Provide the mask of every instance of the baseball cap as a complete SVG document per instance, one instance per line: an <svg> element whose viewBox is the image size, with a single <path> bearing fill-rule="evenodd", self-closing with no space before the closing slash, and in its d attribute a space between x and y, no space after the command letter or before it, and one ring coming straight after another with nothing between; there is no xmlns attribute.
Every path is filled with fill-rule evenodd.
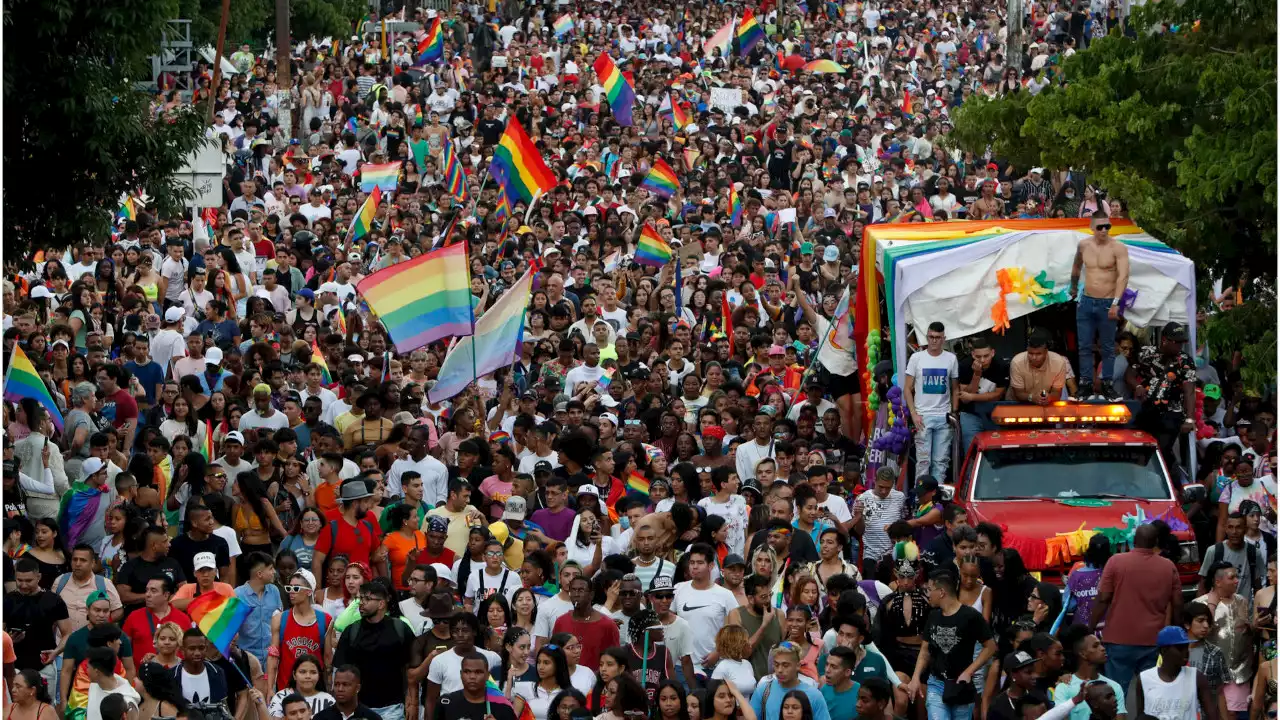
<svg viewBox="0 0 1280 720"><path fill-rule="evenodd" d="M517 496L512 496L506 501L502 517L503 520L524 520L527 513L527 502L523 497Z"/></svg>
<svg viewBox="0 0 1280 720"><path fill-rule="evenodd" d="M576 494L579 496L586 495L592 495L599 499L600 495L599 490L592 484L588 483L579 487Z"/></svg>
<svg viewBox="0 0 1280 720"><path fill-rule="evenodd" d="M1163 336L1175 341L1184 342L1187 340L1187 329L1185 325L1177 322L1169 322L1164 326L1162 334Z"/></svg>
<svg viewBox="0 0 1280 720"><path fill-rule="evenodd" d="M1190 644L1191 640L1186 630L1179 626L1167 626L1160 630L1157 636L1156 643L1157 647L1164 647Z"/></svg>
<svg viewBox="0 0 1280 720"><path fill-rule="evenodd" d="M1220 386L1215 384L1206 384L1203 389L1205 397L1211 399L1220 400L1222 396L1222 391Z"/></svg>
<svg viewBox="0 0 1280 720"><path fill-rule="evenodd" d="M315 292L309 288L304 288L299 290L297 294L310 300L314 300Z"/></svg>
<svg viewBox="0 0 1280 720"><path fill-rule="evenodd" d="M228 442L236 442L242 445L245 445L244 435L239 431L230 431L224 436L223 441L224 444Z"/></svg>
<svg viewBox="0 0 1280 720"><path fill-rule="evenodd" d="M733 553L727 555L725 559L722 563L722 568L727 568L737 566L741 566L745 567L746 563L743 557L737 554L731 554Z"/></svg>
<svg viewBox="0 0 1280 720"><path fill-rule="evenodd" d="M211 552L201 552L195 554L193 558L193 569L197 571L204 569L217 569L216 558L215 554Z"/></svg>
<svg viewBox="0 0 1280 720"><path fill-rule="evenodd" d="M222 350L216 347L212 347L205 351L205 361L207 365L220 365L223 359L223 354Z"/></svg>
<svg viewBox="0 0 1280 720"><path fill-rule="evenodd" d="M450 567L442 563L434 563L430 566L436 570L438 580L446 580L451 584L456 585L456 581L453 573Z"/></svg>
<svg viewBox="0 0 1280 720"><path fill-rule="evenodd" d="M181 307L172 307L165 311L165 321L171 323L178 322L182 320L185 313L185 309Z"/></svg>
<svg viewBox="0 0 1280 720"><path fill-rule="evenodd" d="M646 594L651 594L659 592L673 592L673 586L671 578L664 575L657 575L650 584L650 587L646 590Z"/></svg>
<svg viewBox="0 0 1280 720"><path fill-rule="evenodd" d="M824 217L828 217L832 218L837 217L837 211L833 208L827 208L824 213Z"/></svg>
<svg viewBox="0 0 1280 720"><path fill-rule="evenodd" d="M82 469L83 478L87 478L92 475L100 471L106 466L102 459L95 457L90 457L83 462Z"/></svg>
<svg viewBox="0 0 1280 720"><path fill-rule="evenodd" d="M1025 651L1018 651L1009 654L1005 657L1003 667L1007 671L1015 670L1035 664L1036 660L1031 654Z"/></svg>
<svg viewBox="0 0 1280 720"><path fill-rule="evenodd" d="M315 575L309 570L304 568L300 568L293 573L292 578L302 578L308 587L313 590L316 588L316 582Z"/></svg>
<svg viewBox="0 0 1280 720"><path fill-rule="evenodd" d="M768 350L768 356L780 356L785 355L785 348L780 345L771 345Z"/></svg>
<svg viewBox="0 0 1280 720"><path fill-rule="evenodd" d="M535 475L539 473L552 473L554 469L549 461L538 461L533 468L533 472Z"/></svg>
<svg viewBox="0 0 1280 720"><path fill-rule="evenodd" d="M824 251L823 258L825 262L835 262L839 260L839 250L837 246L833 245L828 245Z"/></svg>

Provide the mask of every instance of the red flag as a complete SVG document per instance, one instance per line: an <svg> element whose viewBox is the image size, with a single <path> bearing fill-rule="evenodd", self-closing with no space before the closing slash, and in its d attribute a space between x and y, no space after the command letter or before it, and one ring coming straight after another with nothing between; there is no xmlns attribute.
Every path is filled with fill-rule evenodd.
<svg viewBox="0 0 1280 720"><path fill-rule="evenodd" d="M911 114L911 98L909 90L904 88L901 109L904 114Z"/></svg>
<svg viewBox="0 0 1280 720"><path fill-rule="evenodd" d="M728 338L729 342L730 355L733 356L735 347L734 342L734 332L732 324L732 310L727 299L727 295L722 294L722 328Z"/></svg>

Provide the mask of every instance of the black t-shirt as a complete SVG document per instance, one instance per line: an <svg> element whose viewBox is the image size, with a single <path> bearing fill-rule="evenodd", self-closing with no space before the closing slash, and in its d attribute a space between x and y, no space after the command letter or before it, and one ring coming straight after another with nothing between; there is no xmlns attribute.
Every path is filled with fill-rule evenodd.
<svg viewBox="0 0 1280 720"><path fill-rule="evenodd" d="M929 644L930 656L929 672L932 677L955 680L974 661L974 648L992 637L990 628L979 611L967 605L961 605L953 615L947 616L939 609L933 609L929 614L923 636Z"/></svg>
<svg viewBox="0 0 1280 720"><path fill-rule="evenodd" d="M40 660L40 652L56 648L54 633L56 623L69 617L68 610L64 602L58 595L46 590L42 590L33 595L24 595L17 592L5 594L3 605L5 627L11 636L20 631L24 633L22 639L14 642L13 647L16 657L14 665L18 670L27 669L40 670L44 665Z"/></svg>
<svg viewBox="0 0 1280 720"><path fill-rule="evenodd" d="M441 697L436 717L445 720L484 720L487 715L493 715L496 720L515 720L513 708L505 704L489 702L470 703L465 697L465 691L460 690Z"/></svg>
<svg viewBox="0 0 1280 720"><path fill-rule="evenodd" d="M1008 389L1010 382L1009 364L1001 358L997 357L992 360L991 366L984 370L978 384L978 393L990 392L998 388ZM959 361L958 382L962 389L972 380L973 372L973 361L971 357L965 357ZM959 407L962 412L974 412L974 403L961 403Z"/></svg>
<svg viewBox="0 0 1280 720"><path fill-rule="evenodd" d="M186 532L175 537L171 543L168 557L177 561L184 575L188 578L195 579L193 561L196 554L203 552L209 552L215 554L216 564L220 568L230 565L230 557L228 544L223 538L212 535L203 540L193 540ZM137 592L141 588L136 588L129 586Z"/></svg>
<svg viewBox="0 0 1280 720"><path fill-rule="evenodd" d="M777 188L789 188L791 180L790 175L793 166L792 157L792 150L794 146L791 141L781 145L775 141L770 143L770 150L767 162L767 167L771 180L771 186Z"/></svg>
<svg viewBox="0 0 1280 720"><path fill-rule="evenodd" d="M492 145L496 145L499 141L505 129L505 124L495 119L484 119L478 124L478 128L486 146Z"/></svg>
<svg viewBox="0 0 1280 720"><path fill-rule="evenodd" d="M338 667L344 664L355 664L363 670L360 701L371 707L383 707L404 702L406 686L406 676L404 670L410 662L410 653L413 641L412 631L397 618L386 617L380 622L372 623L362 619L345 630L340 638L332 666Z"/></svg>
<svg viewBox="0 0 1280 720"><path fill-rule="evenodd" d="M144 593L147 583L152 579L168 575L174 582L175 586L189 580L178 561L168 555L153 562L145 560L142 556L138 556L124 563L115 579L116 586L125 585L138 594ZM125 616L134 610L143 607L142 603L124 605Z"/></svg>

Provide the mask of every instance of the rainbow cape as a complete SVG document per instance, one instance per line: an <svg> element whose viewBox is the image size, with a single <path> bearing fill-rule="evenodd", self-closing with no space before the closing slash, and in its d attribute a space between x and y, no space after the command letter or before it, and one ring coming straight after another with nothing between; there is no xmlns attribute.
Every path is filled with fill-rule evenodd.
<svg viewBox="0 0 1280 720"><path fill-rule="evenodd" d="M187 614L205 635L223 655L227 654L230 644L251 612L251 608L236 597L225 597L213 592L209 592L199 596L189 604Z"/></svg>
<svg viewBox="0 0 1280 720"><path fill-rule="evenodd" d="M61 432L64 426L63 417L43 380L21 346L15 344L14 349L5 378L3 396L7 400L16 403L23 399L28 398L35 400L47 411L57 430Z"/></svg>
<svg viewBox="0 0 1280 720"><path fill-rule="evenodd" d="M346 244L348 248L357 240L371 232L375 215L382 196L382 191L380 187L375 185L359 211L353 219Z"/></svg>
<svg viewBox="0 0 1280 720"><path fill-rule="evenodd" d="M633 125L632 110L636 99L634 90L629 79L621 73L612 59L606 54L602 52L592 65L600 83L604 88L607 101L618 123L623 126L629 126Z"/></svg>
<svg viewBox="0 0 1280 720"><path fill-rule="evenodd" d="M647 221L643 227L634 257L635 261L641 264L657 267L661 267L668 263L673 257L673 252L671 248Z"/></svg>
<svg viewBox="0 0 1280 720"><path fill-rule="evenodd" d="M109 494L105 491L81 481L73 483L61 498L58 515L60 535L70 543L69 547L74 547L87 530L101 525L109 508L108 503Z"/></svg>
<svg viewBox="0 0 1280 720"><path fill-rule="evenodd" d="M467 188L464 174L455 149L451 141L445 143L442 151L445 186L450 196L460 203L465 203L467 198Z"/></svg>
<svg viewBox="0 0 1280 720"><path fill-rule="evenodd" d="M360 188L362 192L371 193L375 187L388 192L393 192L397 190L402 162L391 162L382 164L363 164L359 170L361 175Z"/></svg>
<svg viewBox="0 0 1280 720"><path fill-rule="evenodd" d="M680 185L675 172L661 157L655 159L654 165L643 181L641 186L658 196L669 199L680 190Z"/></svg>
<svg viewBox="0 0 1280 720"><path fill-rule="evenodd" d="M521 201L531 204L536 196L550 191L556 184L555 176L542 159L539 151L513 114L494 153L490 168L490 176L504 189L510 203Z"/></svg>
<svg viewBox="0 0 1280 720"><path fill-rule="evenodd" d="M366 277L357 284L357 290L366 300L386 328L394 343L397 352L405 354L445 337L469 335L473 332L470 278L466 243L458 243L420 256L409 261L389 266Z"/></svg>
<svg viewBox="0 0 1280 720"><path fill-rule="evenodd" d="M428 29L418 45L415 65L420 66L437 63L443 60L443 36L441 20L438 16Z"/></svg>
<svg viewBox="0 0 1280 720"><path fill-rule="evenodd" d="M739 44L739 55L747 56L759 42L765 38L763 30L750 9L746 9L737 29L737 36Z"/></svg>

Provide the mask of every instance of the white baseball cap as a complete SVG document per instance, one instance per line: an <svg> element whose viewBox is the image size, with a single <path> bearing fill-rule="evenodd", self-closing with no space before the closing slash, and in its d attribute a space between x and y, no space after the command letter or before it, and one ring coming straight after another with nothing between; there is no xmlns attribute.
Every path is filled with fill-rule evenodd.
<svg viewBox="0 0 1280 720"><path fill-rule="evenodd" d="M165 321L170 323L179 322L182 320L185 314L185 309L181 307L171 307L165 311Z"/></svg>
<svg viewBox="0 0 1280 720"><path fill-rule="evenodd" d="M193 569L197 571L205 568L217 570L216 558L215 554L211 552L201 552L195 554L193 558Z"/></svg>

